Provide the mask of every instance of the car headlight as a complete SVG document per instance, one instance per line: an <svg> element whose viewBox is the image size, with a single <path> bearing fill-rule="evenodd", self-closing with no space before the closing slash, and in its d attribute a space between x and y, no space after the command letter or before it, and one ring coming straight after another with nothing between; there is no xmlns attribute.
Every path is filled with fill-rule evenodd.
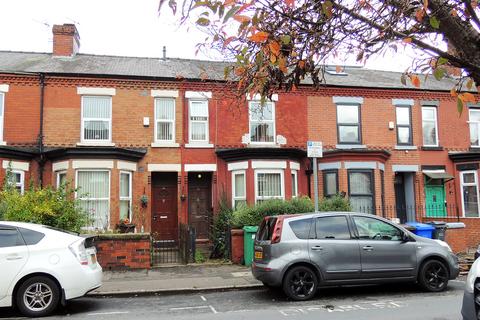
<svg viewBox="0 0 480 320"><path fill-rule="evenodd" d="M480 266L479 260L476 260L473 264L468 274L466 282L466 286L465 290L470 293L473 293L474 289L475 281L477 279L479 272L479 270L478 270Z"/></svg>
<svg viewBox="0 0 480 320"><path fill-rule="evenodd" d="M437 239L433 240L435 241L442 246L446 248L448 248L446 249L450 252L453 252L450 246L444 241Z"/></svg>

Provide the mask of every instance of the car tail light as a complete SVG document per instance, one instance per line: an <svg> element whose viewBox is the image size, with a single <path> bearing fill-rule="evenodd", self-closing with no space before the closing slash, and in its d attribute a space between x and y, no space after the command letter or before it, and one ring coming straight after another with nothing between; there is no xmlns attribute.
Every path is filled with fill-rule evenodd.
<svg viewBox="0 0 480 320"><path fill-rule="evenodd" d="M68 246L69 249L72 253L77 259L81 265L88 265L88 260L87 253L85 248L85 244L83 239L80 240L75 242Z"/></svg>
<svg viewBox="0 0 480 320"><path fill-rule="evenodd" d="M280 217L278 217L275 225L271 241L271 244L278 243L280 242L281 238L282 229L283 225L283 219Z"/></svg>

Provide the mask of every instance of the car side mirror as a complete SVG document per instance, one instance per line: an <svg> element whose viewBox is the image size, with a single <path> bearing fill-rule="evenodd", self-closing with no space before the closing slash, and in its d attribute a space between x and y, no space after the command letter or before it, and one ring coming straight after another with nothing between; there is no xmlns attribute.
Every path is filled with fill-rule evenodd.
<svg viewBox="0 0 480 320"><path fill-rule="evenodd" d="M408 242L412 240L411 238L407 233L403 232L402 235L402 242Z"/></svg>

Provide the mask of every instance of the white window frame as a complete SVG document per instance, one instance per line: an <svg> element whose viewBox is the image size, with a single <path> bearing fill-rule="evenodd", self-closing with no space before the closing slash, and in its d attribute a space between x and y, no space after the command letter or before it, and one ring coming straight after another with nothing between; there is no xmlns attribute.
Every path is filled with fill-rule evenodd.
<svg viewBox="0 0 480 320"><path fill-rule="evenodd" d="M477 213L477 217L467 217L465 213L465 203L463 187L466 186L474 186L476 187L477 199L478 203L477 204L479 211L480 209L480 201L478 184L478 180L477 171L475 170L470 170L466 171L461 171L460 174L460 191L462 199L462 213L464 218L476 218L480 217L480 213L478 211ZM470 174L472 173L474 174L475 182L473 183L465 183L464 180L464 174Z"/></svg>
<svg viewBox="0 0 480 320"><path fill-rule="evenodd" d="M132 205L132 192L133 188L132 183L132 172L130 171L123 171L123 170L119 172L119 201L129 201L129 205L128 218L130 222L131 222L133 218ZM120 187L121 182L121 178L122 174L127 174L129 178L129 188L128 193L129 191L129 196L127 197L122 197L121 194L121 185ZM120 216L120 212L119 210L119 214Z"/></svg>
<svg viewBox="0 0 480 320"><path fill-rule="evenodd" d="M469 122L468 120L469 126L469 130L470 142L471 146L476 147L480 147L480 121L474 121L470 120L472 111L480 113L480 109L472 108L470 108L469 111ZM477 140L479 141L478 144L475 145L471 144L471 139L470 132L471 132L470 128L472 125L476 125L477 127L477 131L479 136Z"/></svg>
<svg viewBox="0 0 480 320"><path fill-rule="evenodd" d="M429 106L422 106L422 140L423 146L430 147L435 147L439 146L438 131L438 122L437 111L437 107ZM434 111L434 118L435 132L435 136L436 144L430 144L432 145L424 144L424 139L423 124L425 122L432 122L432 120L425 120L423 116L423 112L424 108L425 110L430 109Z"/></svg>
<svg viewBox="0 0 480 320"><path fill-rule="evenodd" d="M239 170L235 171L232 171L232 208L236 209L235 208L235 202L238 201L242 201L242 200L246 202L246 171L244 170ZM235 177L238 175L243 175L244 183L244 188L243 192L244 196L236 196L236 191L237 191L235 187Z"/></svg>
<svg viewBox="0 0 480 320"><path fill-rule="evenodd" d="M110 216L110 208L111 200L110 202L111 188L111 171L107 169L77 169L75 172L75 198L81 201L85 201L106 200L108 201L108 205L107 212L108 212L106 224L108 229L109 229L111 217ZM93 172L91 171L100 172L108 172L108 183L109 181L108 190L108 197L106 198L83 198L79 197L79 195L77 191L79 187L78 186L78 176L79 172ZM84 229L95 229L93 228L89 226ZM80 190L81 194L82 190Z"/></svg>
<svg viewBox="0 0 480 320"><path fill-rule="evenodd" d="M298 189L298 174L297 170L295 170L291 169L292 183L292 198L294 198L298 197L299 194ZM293 194L293 186L295 190L295 194Z"/></svg>
<svg viewBox="0 0 480 320"><path fill-rule="evenodd" d="M56 176L56 187L59 188L60 186L60 175L65 174L65 177L67 177L67 171L65 170L60 170L62 171L57 171L55 172Z"/></svg>
<svg viewBox="0 0 480 320"><path fill-rule="evenodd" d="M86 143L98 144L105 143L111 143L112 139L112 119L113 115L112 110L112 96L96 95L86 95L81 97L81 142ZM85 121L106 121L106 118L86 118L83 116L84 104L84 98L109 98L110 106L109 104L110 110L110 119L108 120L109 124L109 135L108 139L85 139L84 135L85 133L84 129L85 127Z"/></svg>
<svg viewBox="0 0 480 320"><path fill-rule="evenodd" d="M188 102L188 116L189 142L195 144L208 144L209 142L209 122L210 118L209 113L209 103L208 99L189 99ZM207 120L192 120L191 117L190 113L191 109L191 103L193 102L202 102L206 104L207 110ZM193 122L198 123L206 123L206 125L205 140L194 140L192 137L192 124Z"/></svg>
<svg viewBox="0 0 480 320"><path fill-rule="evenodd" d="M174 98L162 97L157 97L154 101L154 141L160 143L175 143L176 139L175 137L176 133L176 99ZM168 100L173 101L173 106L174 110L173 115L173 119L169 120L163 119L157 119L157 101L161 101L159 100ZM159 122L170 123L172 124L172 139L168 140L163 140L157 139L158 135L158 124Z"/></svg>
<svg viewBox="0 0 480 320"><path fill-rule="evenodd" d="M272 101L267 101L264 103L267 103L271 105L272 109L272 120L252 120L252 104L258 104L261 102L256 100L253 100L248 102L249 118L249 140L251 144L268 145L274 145L276 142L276 116L275 103ZM252 141L251 136L252 138L252 121L255 121L255 123L264 124L272 124L273 128L273 142Z"/></svg>
<svg viewBox="0 0 480 320"><path fill-rule="evenodd" d="M5 109L5 94L4 92L0 92L0 100L2 107L2 112L0 115L0 142L4 142L4 127Z"/></svg>
<svg viewBox="0 0 480 320"><path fill-rule="evenodd" d="M19 174L20 176L20 181L21 182L17 183L15 178L13 182L13 186L16 190L17 187L20 187L20 192L23 196L24 192L25 182L25 172L21 170L11 170L12 174L12 175Z"/></svg>
<svg viewBox="0 0 480 320"><path fill-rule="evenodd" d="M262 170L264 169L256 169L254 173L255 181L254 179L255 187L255 203L257 203L259 199L260 200L280 199L284 200L285 198L285 193L284 174L284 170L272 169ZM258 174L270 174L268 173L280 174L281 194L280 196L272 197L262 197L260 198L258 194Z"/></svg>

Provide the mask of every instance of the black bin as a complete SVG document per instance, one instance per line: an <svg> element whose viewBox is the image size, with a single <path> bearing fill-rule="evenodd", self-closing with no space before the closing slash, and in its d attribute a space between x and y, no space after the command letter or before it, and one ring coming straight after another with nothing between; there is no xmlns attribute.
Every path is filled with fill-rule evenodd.
<svg viewBox="0 0 480 320"><path fill-rule="evenodd" d="M445 222L441 221L432 221L426 223L431 225L435 228L432 235L432 239L438 239L444 241L445 241L445 236L447 227Z"/></svg>

